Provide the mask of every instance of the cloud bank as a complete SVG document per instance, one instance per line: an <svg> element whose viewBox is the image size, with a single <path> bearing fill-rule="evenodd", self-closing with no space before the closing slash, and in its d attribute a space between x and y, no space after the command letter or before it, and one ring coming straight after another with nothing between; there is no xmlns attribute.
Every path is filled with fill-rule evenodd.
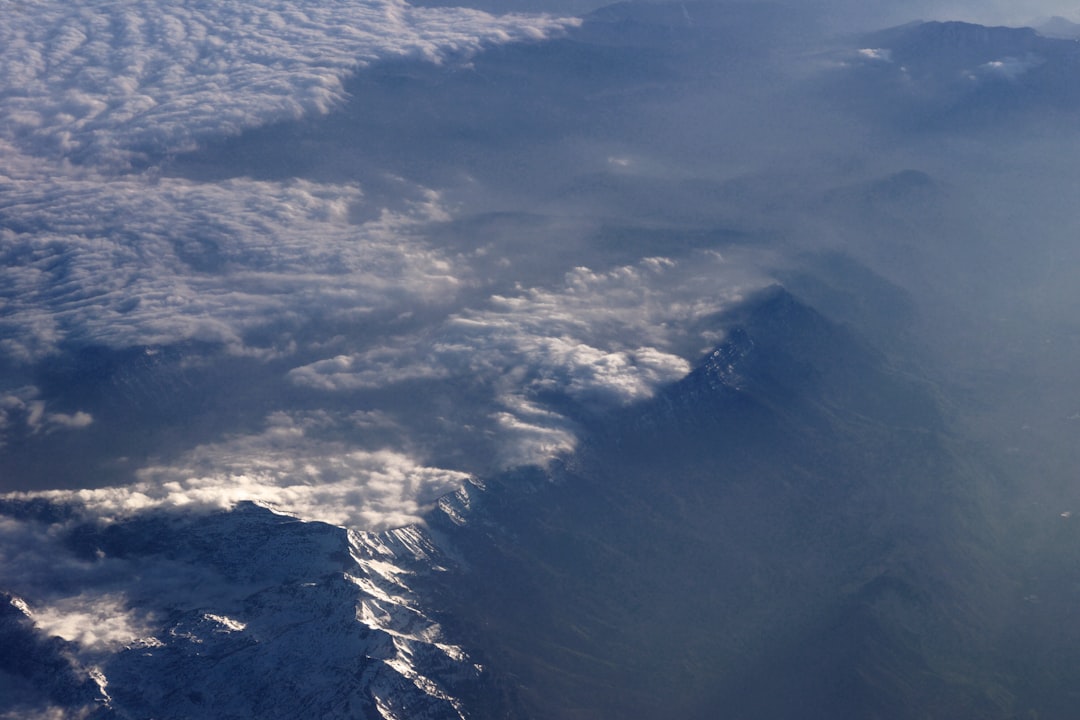
<svg viewBox="0 0 1080 720"><path fill-rule="evenodd" d="M124 167L135 160L193 148L198 141L270 122L297 118L308 113L325 113L343 98L342 78L363 64L391 57L417 57L436 61L473 52L487 44L543 38L573 24L573 20L518 16L497 17L465 9L419 9L395 0L340 0L316 4L267 0L235 4L190 0L164 4L151 0L120 3L98 1L74 4L52 0L32 0L8 5L0 32L0 119L0 138L27 154L109 167Z"/></svg>
<svg viewBox="0 0 1080 720"><path fill-rule="evenodd" d="M0 210L5 216L0 253L0 350L25 362L56 351L58 344L72 340L121 348L193 340L223 343L243 352L245 332L272 323L297 324L317 318L345 320L395 308L399 311L452 297L458 283L451 260L426 245L413 231L418 225L443 217L435 195L397 212L384 211L359 226L349 222L349 209L363 201L360 188L300 181L276 183L239 179L209 185L168 178L149 185L139 178L46 179L24 175L0 185Z"/></svg>
<svg viewBox="0 0 1080 720"><path fill-rule="evenodd" d="M541 16L493 16L467 9L420 9L389 0L342 0L316 6L266 0L236 7L194 0L162 6L153 2L66 4L42 0L13 7L0 36L0 361L29 370L84 348L224 347L231 356L290 370L279 388L252 389L272 398L254 417L270 414L266 431L200 441L155 457L130 486L33 495L110 516L163 508L220 509L248 499L305 519L371 529L416 522L427 505L465 480L468 474L436 459L429 446L481 435L495 467L544 462L574 447L574 421L547 401L553 397L593 409L635 402L685 374L695 356L718 339L708 320L761 280L713 252L594 264L588 251L569 253L562 283L513 285L506 279L529 275L482 238L435 245L432 227L454 219L454 208L442 193L399 178L383 179L403 191L394 202L372 202L359 185L298 179L200 181L164 176L158 164L201 143L270 123L331 111L343 99L343 79L358 68L382 59L411 58L434 62L465 57L490 44L550 38L578 22ZM98 407L50 406L51 396L6 388L0 422L42 435L63 430L109 433ZM363 406L374 429L324 432L290 402L306 408L324 405L340 413L349 393L384 394ZM422 428L427 437L408 437L421 423L395 389L422 383L451 410ZM453 392L466 383L481 393L461 407Z"/></svg>
<svg viewBox="0 0 1080 720"><path fill-rule="evenodd" d="M483 385L496 403L491 413L502 467L525 463L543 463L574 446L572 421L542 405L543 396L564 397L587 407L600 408L622 405L650 397L661 386L679 379L689 372L692 360L721 339L711 319L740 301L747 292L766 283L762 275L755 275L747 257L731 262L717 252L705 251L680 260L656 257L602 271L579 266L567 273L560 286L518 289L516 294L490 296L483 305L454 313L438 326L421 335L404 339L399 346L336 356L297 367L288 374L295 385L330 392L368 390L416 380Z"/></svg>
<svg viewBox="0 0 1080 720"><path fill-rule="evenodd" d="M378 530L422 522L421 514L441 496L459 487L468 477L467 473L419 465L407 455L391 450L372 451L358 450L344 443L319 438L317 431L328 420L319 416L295 416L275 412L261 434L236 437L223 442L195 447L174 464L146 467L139 472L139 481L132 485L73 491L52 491L6 494L7 500L48 500L100 519L116 520L159 509L201 512L232 509L239 502L249 501L309 521L320 521L339 526Z"/></svg>

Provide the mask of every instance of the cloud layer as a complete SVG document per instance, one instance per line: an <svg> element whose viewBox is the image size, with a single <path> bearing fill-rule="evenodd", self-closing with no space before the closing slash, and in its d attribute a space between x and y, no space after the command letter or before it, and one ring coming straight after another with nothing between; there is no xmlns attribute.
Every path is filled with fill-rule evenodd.
<svg viewBox="0 0 1080 720"><path fill-rule="evenodd" d="M163 176L157 164L200 143L261 125L330 111L341 101L345 76L379 59L408 57L434 62L471 55L488 44L544 39L577 23L548 17L494 16L466 9L419 9L391 0L343 0L315 6L267 0L235 7L195 0L163 6L149 1L74 5L43 1L19 4L0 34L0 361L27 369L85 348L223 347L233 356L290 370L279 388L252 388L258 418L270 414L266 429L162 450L134 448L152 459L130 486L34 495L108 516L163 508L220 509L248 499L298 517L354 527L381 528L415 522L429 503L468 477L432 450L459 440L483 445L495 467L544 462L575 445L573 421L547 402L553 397L600 409L639 400L686 373L694 356L718 339L708 320L761 280L712 251L595 264L587 250L570 249L562 282L537 285L484 238L435 245L433 227L453 219L454 208L441 193L398 177L379 180L402 191L397 199L373 202L359 185L298 179L200 181ZM109 433L97 406L48 406L54 397L20 387L1 387L0 421L34 435L94 426L88 433ZM319 428L310 408L341 414L352 393L366 393L365 416L375 430ZM450 410L427 422L396 389L418 383ZM454 390L466 385L479 393L462 404ZM180 362L213 362L186 355Z"/></svg>
<svg viewBox="0 0 1080 720"><path fill-rule="evenodd" d="M225 343L242 352L245 331L268 324L356 318L372 312L421 305L452 296L458 283L450 260L415 237L414 227L442 216L434 195L399 212L384 211L360 226L349 223L350 208L363 201L359 188L306 182L275 183L238 179L209 185L168 178L149 185L140 178L45 179L23 175L0 186L0 211L5 214L0 270L0 348L12 357L29 361L55 351L64 340L123 347L197 340Z"/></svg>
<svg viewBox="0 0 1080 720"><path fill-rule="evenodd" d="M150 0L120 3L97 1L75 5L54 0L31 0L6 7L0 42L0 137L25 153L120 168L137 159L191 148L199 141L273 121L295 119L306 113L325 113L342 98L342 78L362 64L389 57L410 56L433 60L474 52L485 44L542 38L573 21L517 16L496 17L464 9L418 9L396 0L339 0L320 4L274 1L234 4L189 0L165 4Z"/></svg>
<svg viewBox="0 0 1080 720"><path fill-rule="evenodd" d="M484 386L495 402L489 416L495 423L487 432L497 435L501 466L544 462L574 446L572 422L538 402L548 394L593 408L617 406L650 397L662 384L674 382L690 371L690 361L721 338L710 319L739 301L747 291L766 282L750 270L748 259L730 261L710 250L679 260L657 257L599 272L580 266L568 272L558 287L519 288L515 295L492 295L482 306L453 313L440 325L419 336L408 338L399 346L332 357L293 369L289 375L294 384L319 390L344 392L388 387L398 383L424 379Z"/></svg>
<svg viewBox="0 0 1080 720"><path fill-rule="evenodd" d="M407 455L390 450L374 451L358 450L342 442L320 439L317 430L331 420L321 416L292 416L278 412L268 419L266 431L194 448L174 464L145 467L134 485L85 490L7 494L10 500L42 499L77 508L78 512L105 519L120 519L148 511L165 509L201 512L231 509L246 500L306 520L324 522L340 526L380 530L423 521L420 514L438 498L458 488L468 477L465 473L419 465Z"/></svg>

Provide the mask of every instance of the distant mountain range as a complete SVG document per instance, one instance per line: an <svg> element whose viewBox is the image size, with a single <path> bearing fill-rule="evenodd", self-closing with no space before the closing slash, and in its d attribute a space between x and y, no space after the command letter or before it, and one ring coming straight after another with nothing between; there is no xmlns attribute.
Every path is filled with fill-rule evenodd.
<svg viewBox="0 0 1080 720"><path fill-rule="evenodd" d="M931 22L910 24L859 37L862 47L846 49L850 59L846 71L839 74L832 95L839 103L851 103L885 123L907 129L969 130L1000 126L1004 122L1075 109L1080 105L1080 92L1072 80L1080 66L1080 49L1074 40L1041 34L1032 28L987 27L963 22Z"/></svg>

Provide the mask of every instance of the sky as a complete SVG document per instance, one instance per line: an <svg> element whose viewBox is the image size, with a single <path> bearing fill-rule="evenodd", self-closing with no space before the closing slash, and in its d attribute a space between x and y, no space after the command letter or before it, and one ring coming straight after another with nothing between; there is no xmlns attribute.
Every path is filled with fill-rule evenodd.
<svg viewBox="0 0 1080 720"><path fill-rule="evenodd" d="M954 55L928 55L941 34L837 35L925 18L1020 24L1057 14L1080 22L1080 7L1059 3L820 3L817 10L690 4L627 20L614 9L584 21L573 3L497 8L416 7L392 0L74 3L31 0L0 9L0 474L0 504L44 499L72 512L49 524L0 514L0 586L32 598L41 623L95 650L136 638L145 620L105 578L66 583L29 572L51 554L62 555L64 529L81 522L114 523L155 510L195 514L253 501L286 515L375 531L417 522L439 497L484 474L559 457L577 447L581 419L642 400L684 375L725 336L724 314L766 287L826 266L830 252L847 255L918 308L919 335L902 357L924 356L928 368L979 396L961 421L969 432L1024 445L1016 426L1044 428L1040 448L1068 445L1059 421L1080 409L1066 356L1076 340L1072 195L1077 137L1069 128L1076 101L1059 82L1076 68L1067 47L1010 35ZM825 312L856 321L858 308L822 294ZM1002 411L1010 385L1027 398L1019 420ZM80 640L88 616L114 618ZM901 345L891 328L874 337Z"/></svg>

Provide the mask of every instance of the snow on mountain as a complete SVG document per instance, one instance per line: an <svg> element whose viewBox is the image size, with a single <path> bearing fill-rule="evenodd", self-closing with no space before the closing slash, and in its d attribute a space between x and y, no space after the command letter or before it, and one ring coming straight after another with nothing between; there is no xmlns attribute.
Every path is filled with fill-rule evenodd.
<svg viewBox="0 0 1080 720"><path fill-rule="evenodd" d="M76 714L92 709L91 717L230 718L462 718L465 712L452 690L477 682L481 671L463 650L449 641L410 590L411 575L439 567L438 551L414 528L376 535L282 517L251 503L227 512L188 515L150 513L105 525L57 511L54 505L5 503L2 517L9 539L20 525L23 538L50 536L51 547L25 547L22 557L8 563L21 571L0 580L5 587L17 587L20 593L6 595L0 622L5 651L0 656L0 685L20 688L14 713L57 708ZM107 605L114 624L108 636L94 633L95 607ZM54 569L30 570L31 555L51 557ZM117 618L139 618L122 628Z"/></svg>

